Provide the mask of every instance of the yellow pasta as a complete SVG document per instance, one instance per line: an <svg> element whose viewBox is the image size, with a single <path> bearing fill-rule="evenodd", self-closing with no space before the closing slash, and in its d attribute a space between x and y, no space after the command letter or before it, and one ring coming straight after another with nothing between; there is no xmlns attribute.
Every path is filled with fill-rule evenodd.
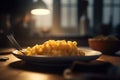
<svg viewBox="0 0 120 80"><path fill-rule="evenodd" d="M49 40L40 45L36 44L35 46L31 47L27 47L27 48L22 50L25 54L29 56L34 55L41 55L56 56L85 56L85 53L81 50L80 49L78 50L77 46L77 42L76 41L72 41L58 40Z"/></svg>

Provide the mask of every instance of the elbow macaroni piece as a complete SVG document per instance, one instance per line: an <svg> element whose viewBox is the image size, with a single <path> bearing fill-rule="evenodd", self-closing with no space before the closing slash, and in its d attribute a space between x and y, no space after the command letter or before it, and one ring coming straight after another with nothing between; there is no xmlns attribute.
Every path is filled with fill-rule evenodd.
<svg viewBox="0 0 120 80"><path fill-rule="evenodd" d="M78 50L77 46L77 42L75 41L71 42L73 41L58 40L54 41L56 40L49 40L45 42L41 45L36 44L35 46L31 47L26 47L28 48L21 50L29 56L34 55L41 55L56 56L84 56L85 54L82 50Z"/></svg>

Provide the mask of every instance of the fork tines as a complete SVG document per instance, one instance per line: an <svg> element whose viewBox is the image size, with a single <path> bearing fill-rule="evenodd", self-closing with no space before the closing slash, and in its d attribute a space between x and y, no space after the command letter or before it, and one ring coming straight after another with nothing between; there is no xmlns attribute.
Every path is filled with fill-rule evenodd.
<svg viewBox="0 0 120 80"><path fill-rule="evenodd" d="M10 35L7 35L7 37L12 44L13 46L14 47L18 50L22 50L21 46L20 46L12 34L8 34Z"/></svg>

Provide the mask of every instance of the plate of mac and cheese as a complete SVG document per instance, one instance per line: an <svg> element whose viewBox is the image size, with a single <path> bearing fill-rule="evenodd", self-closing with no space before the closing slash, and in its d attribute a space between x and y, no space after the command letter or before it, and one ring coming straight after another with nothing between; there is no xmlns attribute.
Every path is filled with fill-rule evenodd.
<svg viewBox="0 0 120 80"><path fill-rule="evenodd" d="M21 51L25 53L27 55L24 55L20 52L17 50L13 51L13 54L18 58L23 60L27 62L48 63L53 63L66 62L81 61L88 61L97 59L102 53L98 51L87 49L82 48L78 47L77 46L77 42L75 41L58 40L57 40L49 40L47 41L42 44L37 44L32 47L28 47L21 50Z"/></svg>

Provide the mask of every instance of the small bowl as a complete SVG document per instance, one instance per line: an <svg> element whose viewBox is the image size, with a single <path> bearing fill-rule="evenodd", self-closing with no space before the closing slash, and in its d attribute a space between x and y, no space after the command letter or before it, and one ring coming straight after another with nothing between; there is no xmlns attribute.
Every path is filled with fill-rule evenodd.
<svg viewBox="0 0 120 80"><path fill-rule="evenodd" d="M95 50L101 51L102 53L109 54L114 53L120 50L120 40L100 40L92 38L90 39L88 39L89 47Z"/></svg>

